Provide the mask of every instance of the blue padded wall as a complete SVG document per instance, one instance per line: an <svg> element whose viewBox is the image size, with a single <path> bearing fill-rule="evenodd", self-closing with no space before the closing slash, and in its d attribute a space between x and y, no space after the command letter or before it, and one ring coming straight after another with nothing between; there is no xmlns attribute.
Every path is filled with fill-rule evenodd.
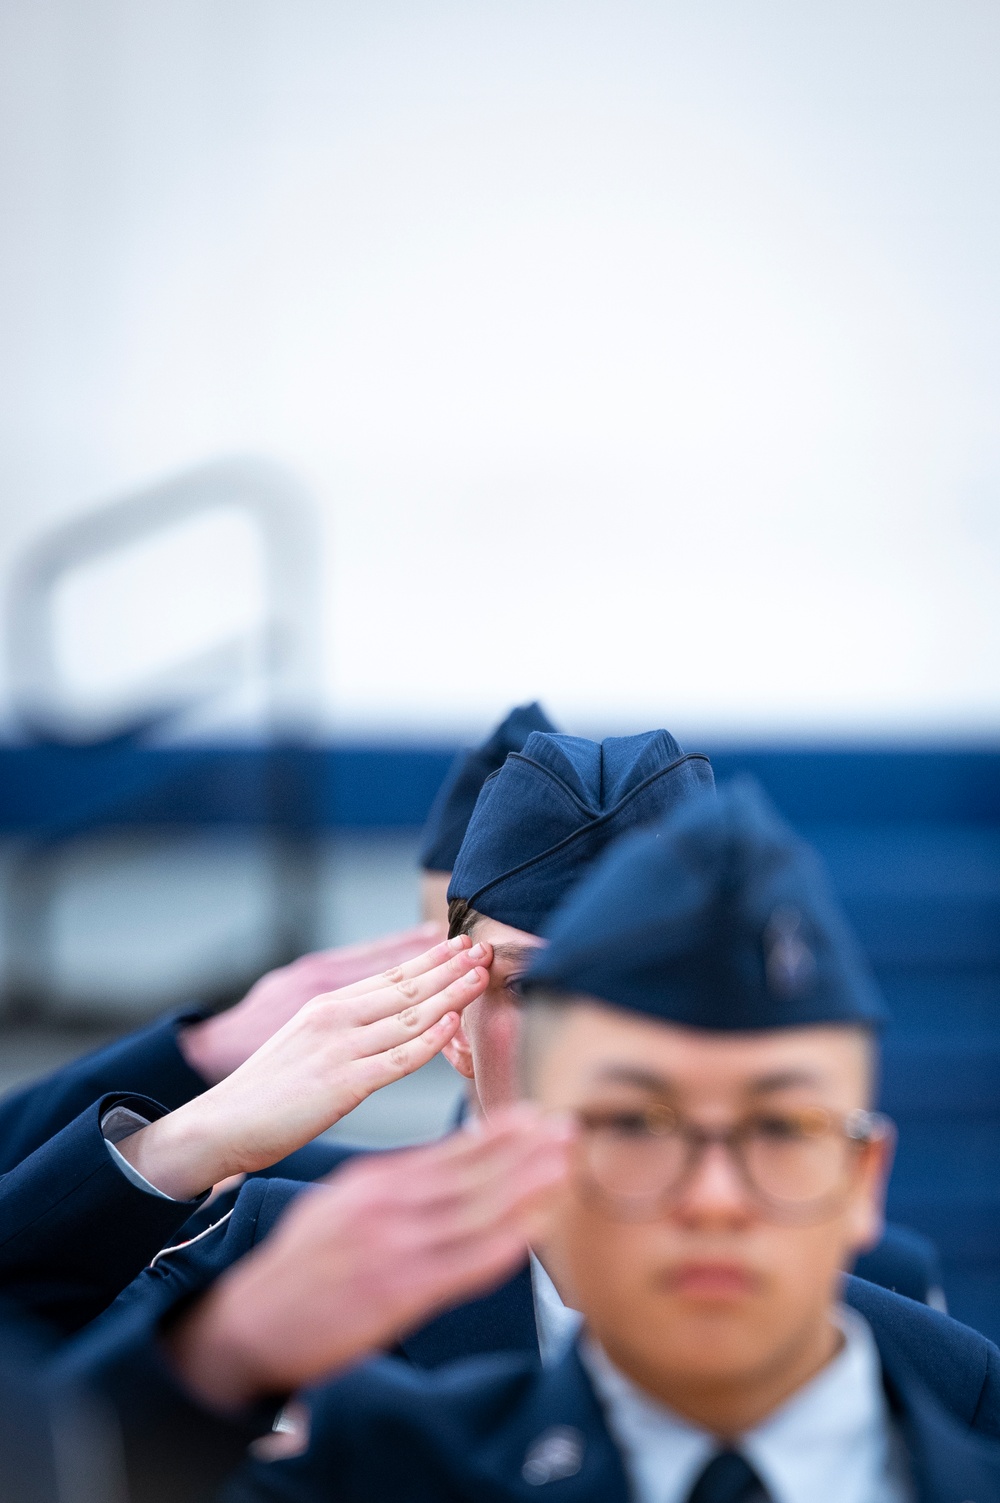
<svg viewBox="0 0 1000 1503"><path fill-rule="evenodd" d="M859 825L807 830L824 853L888 998L893 1020L885 1041L881 1103L899 1126L899 1147L888 1200L893 1219L930 1234L942 1253L949 1306L954 1314L1000 1340L1000 827L971 828L935 822L897 826Z"/></svg>
<svg viewBox="0 0 1000 1503"><path fill-rule="evenodd" d="M718 776L745 770L756 774L794 825L819 848L882 984L892 1015L883 1055L881 1105L899 1125L899 1145L889 1193L889 1216L930 1236L941 1251L950 1312L1000 1341L1000 756L985 752L868 752L724 752L713 757Z"/></svg>

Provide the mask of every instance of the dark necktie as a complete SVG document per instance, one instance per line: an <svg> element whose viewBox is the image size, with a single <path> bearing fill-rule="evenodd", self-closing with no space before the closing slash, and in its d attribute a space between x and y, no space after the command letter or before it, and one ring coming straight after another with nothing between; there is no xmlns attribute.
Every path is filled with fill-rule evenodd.
<svg viewBox="0 0 1000 1503"><path fill-rule="evenodd" d="M686 1503L770 1503L769 1496L755 1471L742 1456L731 1450L718 1454L709 1462L696 1481Z"/></svg>

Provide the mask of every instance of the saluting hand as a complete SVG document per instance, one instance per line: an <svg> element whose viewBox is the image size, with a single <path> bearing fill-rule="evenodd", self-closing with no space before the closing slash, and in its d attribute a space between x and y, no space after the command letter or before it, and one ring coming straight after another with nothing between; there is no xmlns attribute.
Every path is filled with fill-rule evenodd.
<svg viewBox="0 0 1000 1503"><path fill-rule="evenodd" d="M206 1092L117 1144L120 1151L148 1181L175 1199L190 1199L226 1177L268 1167L330 1127L376 1090L416 1070L438 1053L457 1031L462 1010L488 987L492 948L461 935L375 977L311 999L240 1067Z"/></svg>
<svg viewBox="0 0 1000 1503"><path fill-rule="evenodd" d="M261 977L240 1002L220 1014L180 1029L177 1042L187 1062L210 1086L217 1083L246 1061L256 1050L294 1015L303 1004L322 993L338 990L404 963L424 953L433 942L444 938L446 926L430 921L368 942L310 953Z"/></svg>
<svg viewBox="0 0 1000 1503"><path fill-rule="evenodd" d="M569 1123L543 1119L535 1108L522 1105L497 1113L477 1132L461 1131L431 1146L358 1160L298 1196L268 1238L226 1272L170 1334L166 1345L186 1385L211 1406L234 1409L264 1395L288 1393L393 1343L439 1310L480 1294L515 1270L544 1221L554 1192L566 1177L572 1129Z"/></svg>

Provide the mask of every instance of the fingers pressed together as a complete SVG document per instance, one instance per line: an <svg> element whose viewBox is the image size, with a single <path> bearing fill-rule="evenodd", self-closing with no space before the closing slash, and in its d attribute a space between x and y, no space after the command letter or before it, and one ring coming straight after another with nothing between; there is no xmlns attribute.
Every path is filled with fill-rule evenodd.
<svg viewBox="0 0 1000 1503"><path fill-rule="evenodd" d="M519 1106L505 1111L475 1132L463 1131L425 1147L362 1159L299 1196L268 1238L228 1272L178 1326L169 1340L173 1356L190 1386L221 1404L241 1404L254 1392L292 1390L391 1343L442 1306L475 1295L517 1268L545 1208L566 1178L573 1128L563 1120L543 1118L534 1108ZM220 1352L241 1359L220 1367Z"/></svg>
<svg viewBox="0 0 1000 1503"><path fill-rule="evenodd" d="M462 1010L485 990L489 980L490 948L462 937L437 944L424 953L378 975L311 999L236 1069L210 1089L123 1142L119 1149L153 1185L177 1199L191 1199L226 1177L267 1168L331 1127L374 1091L425 1065L455 1034Z"/></svg>

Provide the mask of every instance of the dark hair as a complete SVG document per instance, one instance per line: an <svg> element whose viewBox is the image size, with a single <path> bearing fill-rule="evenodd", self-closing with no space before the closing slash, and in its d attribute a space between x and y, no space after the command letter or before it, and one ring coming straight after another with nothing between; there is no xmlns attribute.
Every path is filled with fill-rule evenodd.
<svg viewBox="0 0 1000 1503"><path fill-rule="evenodd" d="M472 909L466 899L456 898L449 901L448 908L448 935L449 939L465 934L470 934L475 922L482 916Z"/></svg>

